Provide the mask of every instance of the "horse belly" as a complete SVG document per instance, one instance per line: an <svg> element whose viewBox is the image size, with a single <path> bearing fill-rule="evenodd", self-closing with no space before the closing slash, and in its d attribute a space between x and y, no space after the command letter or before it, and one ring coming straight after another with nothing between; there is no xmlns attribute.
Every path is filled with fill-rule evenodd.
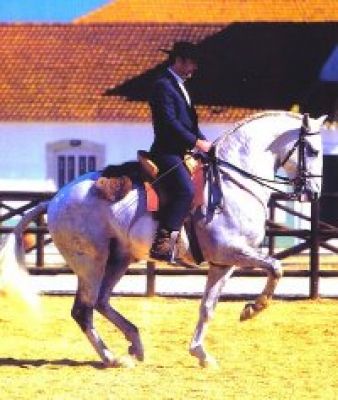
<svg viewBox="0 0 338 400"><path fill-rule="evenodd" d="M133 256L137 259L145 259L149 258L149 250L152 244L154 238L158 223L154 219L150 212L146 212L141 216L137 220L131 227L129 233L129 239L130 249Z"/></svg>

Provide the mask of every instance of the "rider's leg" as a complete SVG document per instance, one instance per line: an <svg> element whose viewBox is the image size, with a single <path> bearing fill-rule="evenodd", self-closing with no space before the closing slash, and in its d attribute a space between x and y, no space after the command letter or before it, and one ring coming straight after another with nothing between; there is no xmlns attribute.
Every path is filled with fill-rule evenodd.
<svg viewBox="0 0 338 400"><path fill-rule="evenodd" d="M181 157L174 155L163 155L157 157L156 162L159 167L160 174L166 174L159 182L161 186L165 191L167 195L167 204L160 212L160 225L150 252L151 257L161 260L173 261L173 255L179 232L183 225L184 220L188 214L191 206L194 195L194 189L189 172L183 163Z"/></svg>

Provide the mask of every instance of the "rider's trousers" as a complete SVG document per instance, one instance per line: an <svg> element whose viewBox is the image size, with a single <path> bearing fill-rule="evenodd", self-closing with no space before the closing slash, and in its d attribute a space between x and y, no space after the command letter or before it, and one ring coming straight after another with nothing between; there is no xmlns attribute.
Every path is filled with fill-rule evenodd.
<svg viewBox="0 0 338 400"><path fill-rule="evenodd" d="M182 156L169 154L156 154L153 158L159 169L159 176L165 175L159 179L158 184L161 185L161 189L165 192L167 199L166 204L160 209L160 226L170 231L178 231L182 228L183 223L189 212L194 196L194 187L192 183L190 174L183 162Z"/></svg>

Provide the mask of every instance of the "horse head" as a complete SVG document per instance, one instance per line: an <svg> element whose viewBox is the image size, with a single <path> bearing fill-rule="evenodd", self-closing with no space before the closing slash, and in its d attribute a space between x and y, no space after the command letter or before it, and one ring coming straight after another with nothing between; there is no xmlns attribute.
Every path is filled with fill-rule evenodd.
<svg viewBox="0 0 338 400"><path fill-rule="evenodd" d="M274 142L270 147L271 150L275 150L277 154L277 163L276 168L282 167L285 171L293 184L295 196L300 200L308 200L318 198L321 190L322 182L322 173L323 159L322 140L320 132L320 128L327 116L323 116L317 119L309 118L308 114L304 114L302 123L299 129L295 129L288 131Z"/></svg>

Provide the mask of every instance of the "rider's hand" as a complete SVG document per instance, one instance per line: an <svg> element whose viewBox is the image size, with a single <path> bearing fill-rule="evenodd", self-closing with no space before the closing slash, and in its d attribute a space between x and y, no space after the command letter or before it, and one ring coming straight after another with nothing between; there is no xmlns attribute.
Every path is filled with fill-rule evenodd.
<svg viewBox="0 0 338 400"><path fill-rule="evenodd" d="M197 139L195 146L195 150L196 149L203 152L208 153L212 146L212 143L207 140Z"/></svg>

